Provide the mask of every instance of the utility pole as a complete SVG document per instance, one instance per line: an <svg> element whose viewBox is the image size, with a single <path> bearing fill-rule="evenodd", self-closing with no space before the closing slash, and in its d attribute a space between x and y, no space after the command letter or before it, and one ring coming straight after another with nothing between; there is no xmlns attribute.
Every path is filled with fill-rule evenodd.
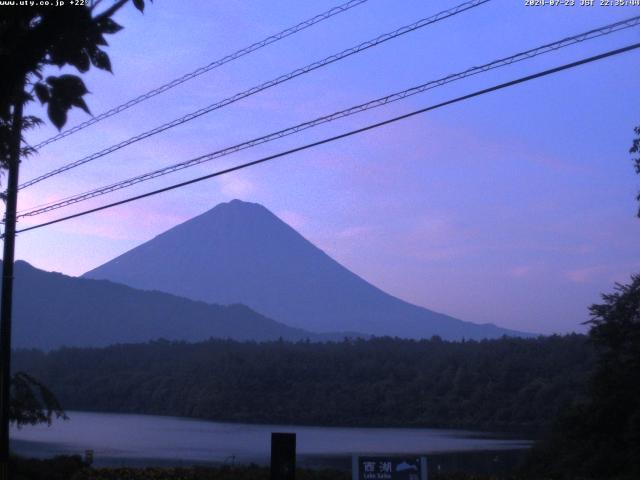
<svg viewBox="0 0 640 480"><path fill-rule="evenodd" d="M19 87L15 94L15 101L11 129L11 149L9 153L6 198L3 264L2 269L2 279L0 321L0 480L9 480L9 429L11 378L11 332L14 262L17 200L23 114L23 90L24 82L19 82Z"/></svg>

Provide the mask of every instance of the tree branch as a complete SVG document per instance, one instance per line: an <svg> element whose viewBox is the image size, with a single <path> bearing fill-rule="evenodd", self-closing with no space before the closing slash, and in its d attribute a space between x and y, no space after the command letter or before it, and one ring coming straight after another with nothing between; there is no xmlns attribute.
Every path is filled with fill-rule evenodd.
<svg viewBox="0 0 640 480"><path fill-rule="evenodd" d="M129 0L118 0L116 3L106 10L95 17L96 20L104 19L105 18L109 18L124 6Z"/></svg>

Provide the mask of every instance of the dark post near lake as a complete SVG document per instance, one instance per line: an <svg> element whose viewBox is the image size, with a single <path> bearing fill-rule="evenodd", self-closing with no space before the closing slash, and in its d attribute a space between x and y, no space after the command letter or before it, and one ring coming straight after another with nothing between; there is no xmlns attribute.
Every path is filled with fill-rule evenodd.
<svg viewBox="0 0 640 480"><path fill-rule="evenodd" d="M0 373L0 480L7 480L9 476L9 425L11 390L11 330L15 241L17 201L20 155L21 131L23 112L22 89L23 85L21 82L15 102L12 121L11 148L8 169L8 180L6 194L5 227L3 235L3 257L0 323L0 360L1 364Z"/></svg>
<svg viewBox="0 0 640 480"><path fill-rule="evenodd" d="M296 458L296 433L272 433L271 438L271 455L270 480L295 480Z"/></svg>

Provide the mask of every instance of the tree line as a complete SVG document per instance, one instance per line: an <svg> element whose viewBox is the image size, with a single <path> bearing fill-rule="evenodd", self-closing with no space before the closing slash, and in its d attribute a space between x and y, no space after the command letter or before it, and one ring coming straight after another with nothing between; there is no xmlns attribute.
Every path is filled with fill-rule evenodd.
<svg viewBox="0 0 640 480"><path fill-rule="evenodd" d="M594 365L594 352L586 336L573 335L528 339L506 338L481 341L447 342L436 337L421 341L388 338L322 343L280 341L263 343L214 340L192 344L162 340L141 344L116 345L104 348L64 348L46 353L35 350L21 350L14 353L15 369L29 372L51 387L65 409L171 415L222 421L307 424L312 425L452 427L531 431L544 429L561 410L584 401L586 380Z"/></svg>

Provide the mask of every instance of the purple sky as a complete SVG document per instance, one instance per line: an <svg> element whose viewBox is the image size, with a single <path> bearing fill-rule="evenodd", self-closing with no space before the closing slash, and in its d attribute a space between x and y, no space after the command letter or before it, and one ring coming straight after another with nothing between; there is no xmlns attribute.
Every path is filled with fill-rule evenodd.
<svg viewBox="0 0 640 480"><path fill-rule="evenodd" d="M381 129L222 178L18 236L16 256L42 268L78 276L184 220L234 198L262 203L341 263L379 287L403 299L467 320L542 333L583 331L589 304L640 268L640 221L634 218L637 183L628 151L638 116L638 51L445 108ZM22 209L180 161L414 85L640 13L635 7L524 7L524 0L495 0L490 3L299 78L21 192L18 208ZM131 7L117 17L126 29L109 39L115 75L94 71L86 76L91 110L97 113L338 4L339 0L307 2L276 0L266 2L190 1L153 3L142 17ZM328 55L460 3L453 1L410 1L372 0L364 5L196 79L113 118L49 146L22 165L22 181ZM125 190L103 198L20 223L25 226L169 184L445 100L493 84L640 40L637 28L449 85L383 108ZM49 125L28 135L34 144L56 133ZM82 112L72 113L69 126L87 118Z"/></svg>

